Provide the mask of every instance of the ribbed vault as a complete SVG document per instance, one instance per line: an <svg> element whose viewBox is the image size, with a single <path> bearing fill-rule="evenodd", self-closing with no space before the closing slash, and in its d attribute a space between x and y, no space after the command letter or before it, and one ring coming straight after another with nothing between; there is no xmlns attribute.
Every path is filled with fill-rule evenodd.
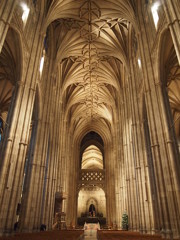
<svg viewBox="0 0 180 240"><path fill-rule="evenodd" d="M58 76L62 90L61 101L62 102L66 121L68 121L70 127L74 135L87 126L91 126L89 130L92 130L97 127L101 127L106 133L111 135L113 130L113 123L117 117L117 101L121 96L121 92L126 80L125 72L128 67L128 46L130 27L131 22L135 25L133 6L130 1L100 1L87 0L71 1L49 1L46 22L49 26L47 30L48 41L53 47L53 55L56 60L59 72Z"/></svg>
<svg viewBox="0 0 180 240"><path fill-rule="evenodd" d="M82 167L80 168L85 169L103 169L103 157L101 151L94 145L90 145L90 146L86 148L83 154L82 159Z"/></svg>

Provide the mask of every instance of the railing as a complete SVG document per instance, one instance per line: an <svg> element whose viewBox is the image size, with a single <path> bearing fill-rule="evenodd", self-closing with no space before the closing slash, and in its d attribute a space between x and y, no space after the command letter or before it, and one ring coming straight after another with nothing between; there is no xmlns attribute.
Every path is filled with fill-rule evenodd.
<svg viewBox="0 0 180 240"><path fill-rule="evenodd" d="M80 171L79 180L83 182L101 182L105 180L105 170L96 170L84 169Z"/></svg>

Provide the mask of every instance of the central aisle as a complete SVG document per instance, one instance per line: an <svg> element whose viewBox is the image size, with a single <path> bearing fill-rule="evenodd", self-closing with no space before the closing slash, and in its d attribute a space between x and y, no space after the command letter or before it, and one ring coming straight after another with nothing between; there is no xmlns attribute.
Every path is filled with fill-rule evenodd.
<svg viewBox="0 0 180 240"><path fill-rule="evenodd" d="M97 224L91 223L87 224L85 222L84 229L83 239L86 239L97 240L97 229L101 229L100 228L99 224Z"/></svg>

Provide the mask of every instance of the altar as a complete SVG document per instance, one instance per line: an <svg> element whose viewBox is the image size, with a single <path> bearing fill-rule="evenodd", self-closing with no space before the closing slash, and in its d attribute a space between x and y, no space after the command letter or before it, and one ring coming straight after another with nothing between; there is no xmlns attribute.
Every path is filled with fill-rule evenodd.
<svg viewBox="0 0 180 240"><path fill-rule="evenodd" d="M106 218L102 217L79 217L77 220L79 226L82 226L86 223L84 222L89 223L97 223L95 224L99 223L102 227L102 225L106 225Z"/></svg>

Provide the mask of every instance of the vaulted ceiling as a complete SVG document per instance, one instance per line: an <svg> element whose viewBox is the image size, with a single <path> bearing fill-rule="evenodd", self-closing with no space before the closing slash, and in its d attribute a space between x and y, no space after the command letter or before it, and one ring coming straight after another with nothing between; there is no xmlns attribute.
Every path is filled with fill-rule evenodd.
<svg viewBox="0 0 180 240"><path fill-rule="evenodd" d="M128 70L128 59L130 35L132 31L132 24L135 24L135 19L133 5L131 1L127 1L81 0L74 1L65 0L63 1L49 1L46 7L47 11L46 21L48 45L51 45L51 55L55 58L58 65L60 73L57 80L61 82L62 92L62 101L64 105L65 113L66 118L74 131L79 128L83 129L89 126L89 130L105 129L110 132L112 131L113 122L116 120L118 102L121 97L121 91L127 78L126 74Z"/></svg>
<svg viewBox="0 0 180 240"><path fill-rule="evenodd" d="M119 103L123 101L123 88L128 81L130 53L131 49L137 51L136 38L137 26L136 7L142 1L123 0L45 0L43 1L33 1L38 4L44 15L44 19L42 32L46 32L46 41L45 45L47 55L54 60L55 64L54 70L56 74L56 79L61 89L61 98L60 100L63 104L63 113L74 135L78 135L82 130L80 142L89 131L94 131L101 135L104 141L105 136L112 136L114 124L118 118ZM21 73L20 59L21 59L19 48L16 47L18 40L15 32L9 29L0 57L0 113L7 112L12 95L13 87L20 77ZM166 49L167 55L163 58L167 60L165 73L168 77L167 81L169 98L175 122L179 117L179 97L178 93L179 85L179 67L173 47L171 51ZM178 126L177 132L179 132Z"/></svg>

